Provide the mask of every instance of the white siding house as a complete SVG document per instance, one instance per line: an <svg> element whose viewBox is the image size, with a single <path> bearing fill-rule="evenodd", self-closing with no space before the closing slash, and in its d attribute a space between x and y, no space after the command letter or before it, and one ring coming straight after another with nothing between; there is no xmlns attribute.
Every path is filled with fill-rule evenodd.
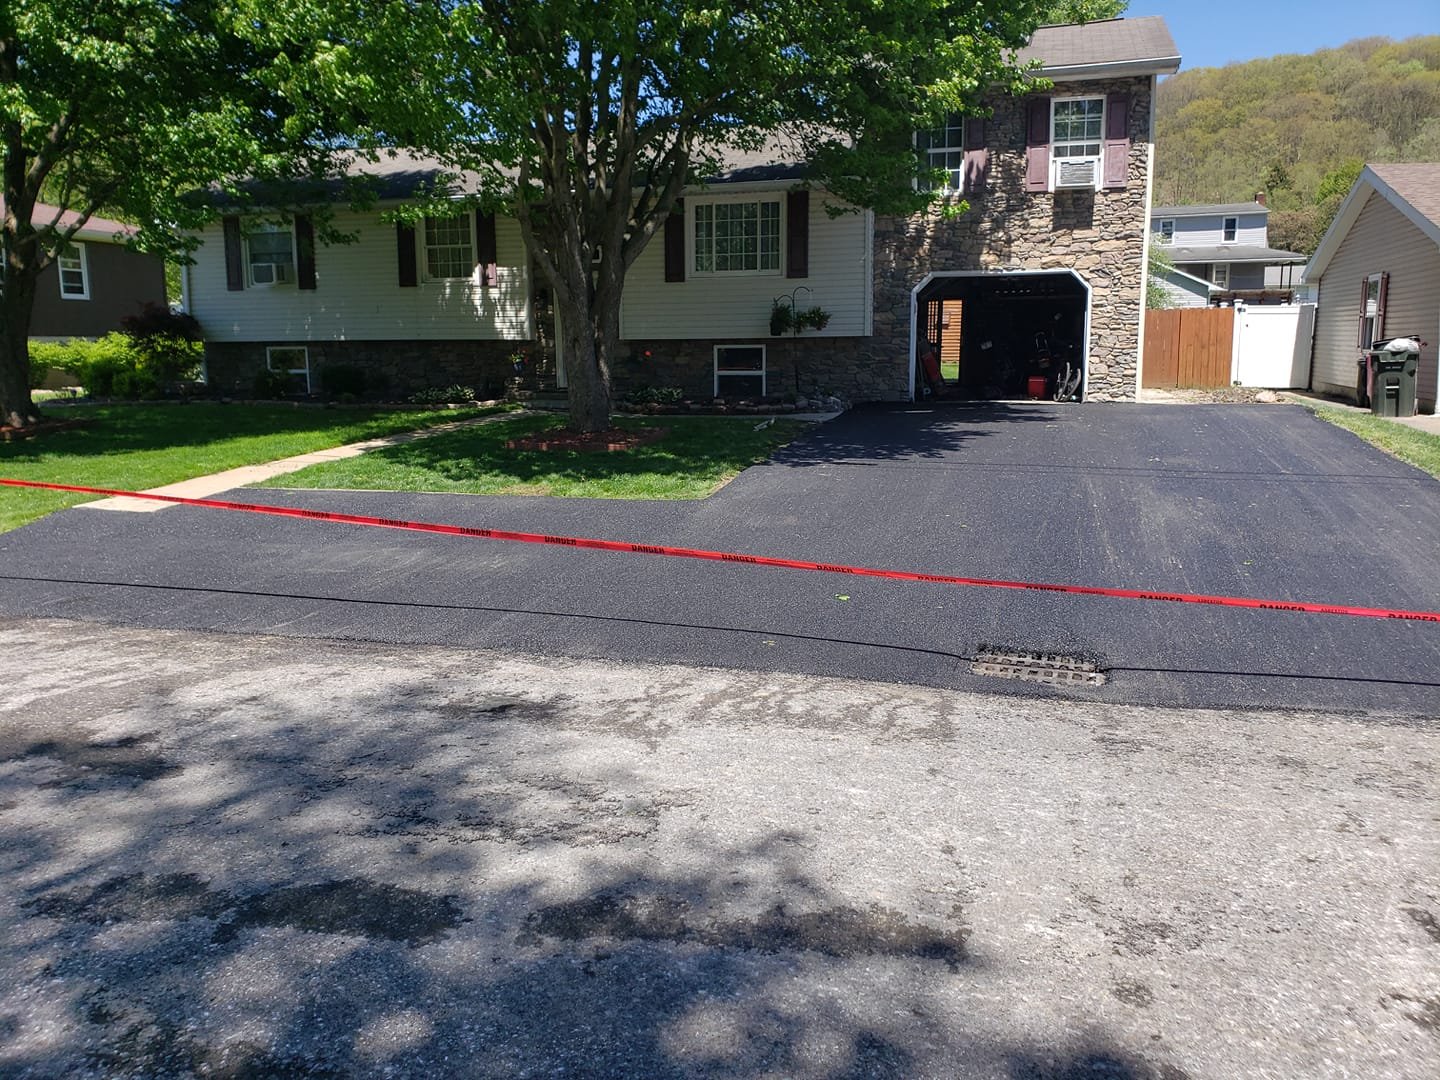
<svg viewBox="0 0 1440 1080"><path fill-rule="evenodd" d="M300 289L294 279L258 284L247 278L244 289L229 289L225 259L211 255L225 246L219 221L199 234L204 246L194 264L185 268L189 310L199 321L209 342L297 342L411 340L521 340L533 337L530 272L517 223L505 218L496 219L497 285L481 285L477 268L468 279L426 278L423 227L414 235L420 272L417 286L401 287L397 270L397 227L381 222L379 210L369 213L337 212L333 223L339 231L359 235L353 244L315 245L315 289ZM470 228L468 217L456 218Z"/></svg>
<svg viewBox="0 0 1440 1080"><path fill-rule="evenodd" d="M623 338L651 340L699 338L761 338L769 336L769 315L775 298L794 296L799 309L821 307L832 315L826 329L806 336L854 337L870 334L872 217L868 212L847 212L832 218L825 209L842 205L818 194L808 200L809 267L806 278L787 277L785 244L781 244L775 269L750 273L707 273L697 268L695 248L695 215L707 203L768 199L779 205L779 237L785 238L787 203L783 190L773 186L768 190L698 194L685 199L686 271L683 281L666 281L663 244L653 242L640 256L627 276L622 306L621 334Z"/></svg>
<svg viewBox="0 0 1440 1080"><path fill-rule="evenodd" d="M1440 164L1366 165L1304 272L1305 281L1318 285L1318 306L1312 358L1311 388L1319 392L1355 398L1358 362L1366 336L1378 340L1415 334L1423 341L1417 380L1417 404L1422 412L1434 412L1440 389L1436 347L1440 340Z"/></svg>

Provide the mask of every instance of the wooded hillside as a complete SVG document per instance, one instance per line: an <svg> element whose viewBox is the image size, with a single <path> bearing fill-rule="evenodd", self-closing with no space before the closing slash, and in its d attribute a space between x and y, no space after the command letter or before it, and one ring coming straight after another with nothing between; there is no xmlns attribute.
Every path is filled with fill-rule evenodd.
<svg viewBox="0 0 1440 1080"><path fill-rule="evenodd" d="M1183 72L1162 82L1158 93L1155 205L1249 201L1259 191L1266 192L1271 208L1270 241L1273 246L1311 253L1363 162L1440 161L1440 35L1414 37L1398 42L1383 38L1362 39L1307 55L1289 55Z"/></svg>

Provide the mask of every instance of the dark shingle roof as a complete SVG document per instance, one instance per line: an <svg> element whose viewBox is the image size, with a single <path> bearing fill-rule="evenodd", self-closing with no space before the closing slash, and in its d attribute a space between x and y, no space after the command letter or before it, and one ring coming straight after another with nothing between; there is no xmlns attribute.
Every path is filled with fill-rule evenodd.
<svg viewBox="0 0 1440 1080"><path fill-rule="evenodd" d="M1163 18L1158 16L1106 20L1082 24L1039 27L1035 32L1029 45L1018 52L1020 60L1041 60L1043 73L1073 72L1077 69L1114 65L1151 66L1157 71L1172 71L1178 68L1180 55Z"/></svg>

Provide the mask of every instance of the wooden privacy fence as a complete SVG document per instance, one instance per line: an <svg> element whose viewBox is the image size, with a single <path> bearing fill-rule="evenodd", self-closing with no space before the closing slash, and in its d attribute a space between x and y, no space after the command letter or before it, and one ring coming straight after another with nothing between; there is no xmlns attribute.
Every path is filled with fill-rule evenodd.
<svg viewBox="0 0 1440 1080"><path fill-rule="evenodd" d="M1232 378L1232 352L1235 309L1226 307L1152 310L1146 312L1142 383L1146 388L1208 388L1230 386Z"/></svg>

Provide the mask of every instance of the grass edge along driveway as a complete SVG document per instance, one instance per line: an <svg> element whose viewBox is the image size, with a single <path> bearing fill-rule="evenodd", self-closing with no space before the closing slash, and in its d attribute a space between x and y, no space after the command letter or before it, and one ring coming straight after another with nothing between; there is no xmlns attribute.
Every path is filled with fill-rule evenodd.
<svg viewBox="0 0 1440 1080"><path fill-rule="evenodd" d="M1305 406L1320 419L1349 431L1367 443L1388 454L1420 469L1440 481L1440 436L1412 428L1389 419L1362 412L1355 412L1304 402Z"/></svg>
<svg viewBox="0 0 1440 1080"><path fill-rule="evenodd" d="M564 417L528 415L446 433L422 441L380 449L355 458L312 466L256 486L499 495L542 495L579 498L660 500L704 498L743 470L764 461L808 426L806 422L753 415L737 417L697 416L615 417L617 428L665 428L668 433L659 440L625 451L531 451L506 448L507 439L564 426Z"/></svg>
<svg viewBox="0 0 1440 1080"><path fill-rule="evenodd" d="M426 410L402 409L327 409L307 406L200 403L183 404L81 406L51 411L50 418L94 421L87 426L41 434L31 439L0 443L0 477L128 490L143 490L241 466L260 464L291 456L504 411L504 407ZM84 494L0 488L0 533L23 526L47 514L95 498Z"/></svg>

